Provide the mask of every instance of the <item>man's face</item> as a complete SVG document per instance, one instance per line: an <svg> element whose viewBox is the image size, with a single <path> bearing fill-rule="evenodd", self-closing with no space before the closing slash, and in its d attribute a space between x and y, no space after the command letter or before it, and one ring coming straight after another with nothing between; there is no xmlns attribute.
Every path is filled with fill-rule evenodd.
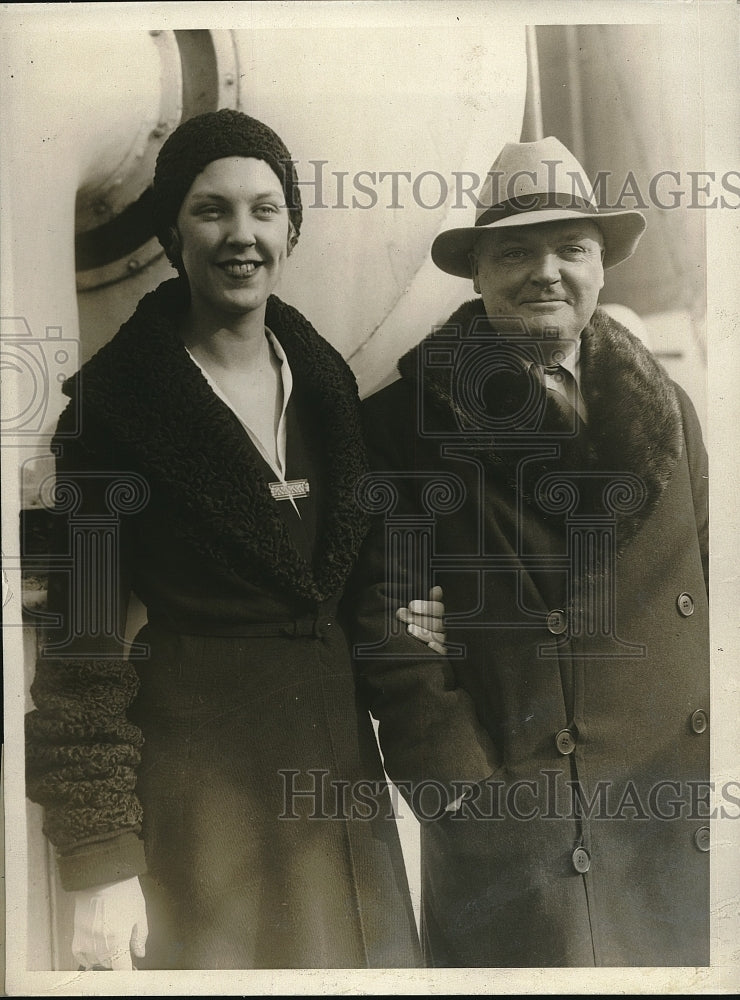
<svg viewBox="0 0 740 1000"><path fill-rule="evenodd" d="M602 261L603 241L600 231L594 221L575 219L484 231L470 257L475 291L481 294L489 319L516 317L523 318L531 335L540 336L545 329L558 328L560 338L576 340L593 315L604 280Z"/></svg>

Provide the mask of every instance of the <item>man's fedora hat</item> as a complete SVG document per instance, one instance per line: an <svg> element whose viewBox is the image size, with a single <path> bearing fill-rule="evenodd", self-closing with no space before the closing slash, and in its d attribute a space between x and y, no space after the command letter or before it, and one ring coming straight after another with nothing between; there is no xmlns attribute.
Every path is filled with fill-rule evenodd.
<svg viewBox="0 0 740 1000"><path fill-rule="evenodd" d="M645 217L636 210L600 212L595 201L591 184L581 164L557 138L551 136L533 142L505 144L489 172L479 195L474 226L448 230L438 235L432 246L431 253L434 263L445 272L462 277L472 277L469 256L481 232L570 219L592 219L600 228L604 241L604 267L614 266L633 254L646 225Z"/></svg>

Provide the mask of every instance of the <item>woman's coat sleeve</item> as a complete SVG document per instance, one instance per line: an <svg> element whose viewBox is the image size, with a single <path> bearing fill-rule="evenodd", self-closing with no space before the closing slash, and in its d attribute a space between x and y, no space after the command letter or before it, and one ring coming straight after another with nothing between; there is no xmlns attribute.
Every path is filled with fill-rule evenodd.
<svg viewBox="0 0 740 1000"><path fill-rule="evenodd" d="M36 708L26 716L26 776L28 797L44 807L44 832L57 848L60 876L65 889L78 889L131 877L146 870L140 833L142 817L135 789L142 737L139 729L128 721L126 714L139 684L134 665L125 658L121 641L129 592L127 549L119 529L114 547L116 558L104 560L108 591L91 587L89 553L85 556L85 524L91 532L109 516L109 488L116 474L87 451L80 440L64 440L57 463L57 509L53 516L48 611L59 616L60 626L47 632L38 657L31 693ZM89 638L90 614L112 615L113 627L107 636ZM68 416L63 413L58 429L63 430ZM118 519L118 529L124 527L124 517ZM75 518L79 531L71 531Z"/></svg>

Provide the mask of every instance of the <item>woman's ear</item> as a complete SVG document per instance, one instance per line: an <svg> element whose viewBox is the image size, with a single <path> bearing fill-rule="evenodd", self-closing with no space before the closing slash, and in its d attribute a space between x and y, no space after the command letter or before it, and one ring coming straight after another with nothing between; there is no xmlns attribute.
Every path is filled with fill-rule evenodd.
<svg viewBox="0 0 740 1000"><path fill-rule="evenodd" d="M165 248L165 252L170 262L181 275L183 273L182 250L182 243L180 233L176 226L171 226L168 231L168 240Z"/></svg>
<svg viewBox="0 0 740 1000"><path fill-rule="evenodd" d="M289 225L287 247L287 254L289 257L298 241L298 233L292 221L290 221Z"/></svg>
<svg viewBox="0 0 740 1000"><path fill-rule="evenodd" d="M168 255L180 258L182 246L179 231L175 225L169 228L169 238Z"/></svg>

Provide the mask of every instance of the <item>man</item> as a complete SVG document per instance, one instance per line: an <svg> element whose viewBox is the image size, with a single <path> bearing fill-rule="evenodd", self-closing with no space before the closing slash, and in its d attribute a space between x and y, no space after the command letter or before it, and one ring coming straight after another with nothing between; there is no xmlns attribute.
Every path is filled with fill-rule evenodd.
<svg viewBox="0 0 740 1000"><path fill-rule="evenodd" d="M479 295L398 362L401 379L365 402L366 427L378 472L363 493L380 513L365 556L356 659L378 727L387 772L405 792L421 823L423 928L429 963L436 966L708 965L708 743L707 464L697 417L687 395L670 380L640 341L596 305L606 269L632 255L646 223L639 212L601 212L584 193L590 186L581 165L556 139L506 145L490 171L473 226L444 232L433 242L432 258L443 271L471 279ZM444 584L449 652L422 660L389 623L411 588Z"/></svg>

